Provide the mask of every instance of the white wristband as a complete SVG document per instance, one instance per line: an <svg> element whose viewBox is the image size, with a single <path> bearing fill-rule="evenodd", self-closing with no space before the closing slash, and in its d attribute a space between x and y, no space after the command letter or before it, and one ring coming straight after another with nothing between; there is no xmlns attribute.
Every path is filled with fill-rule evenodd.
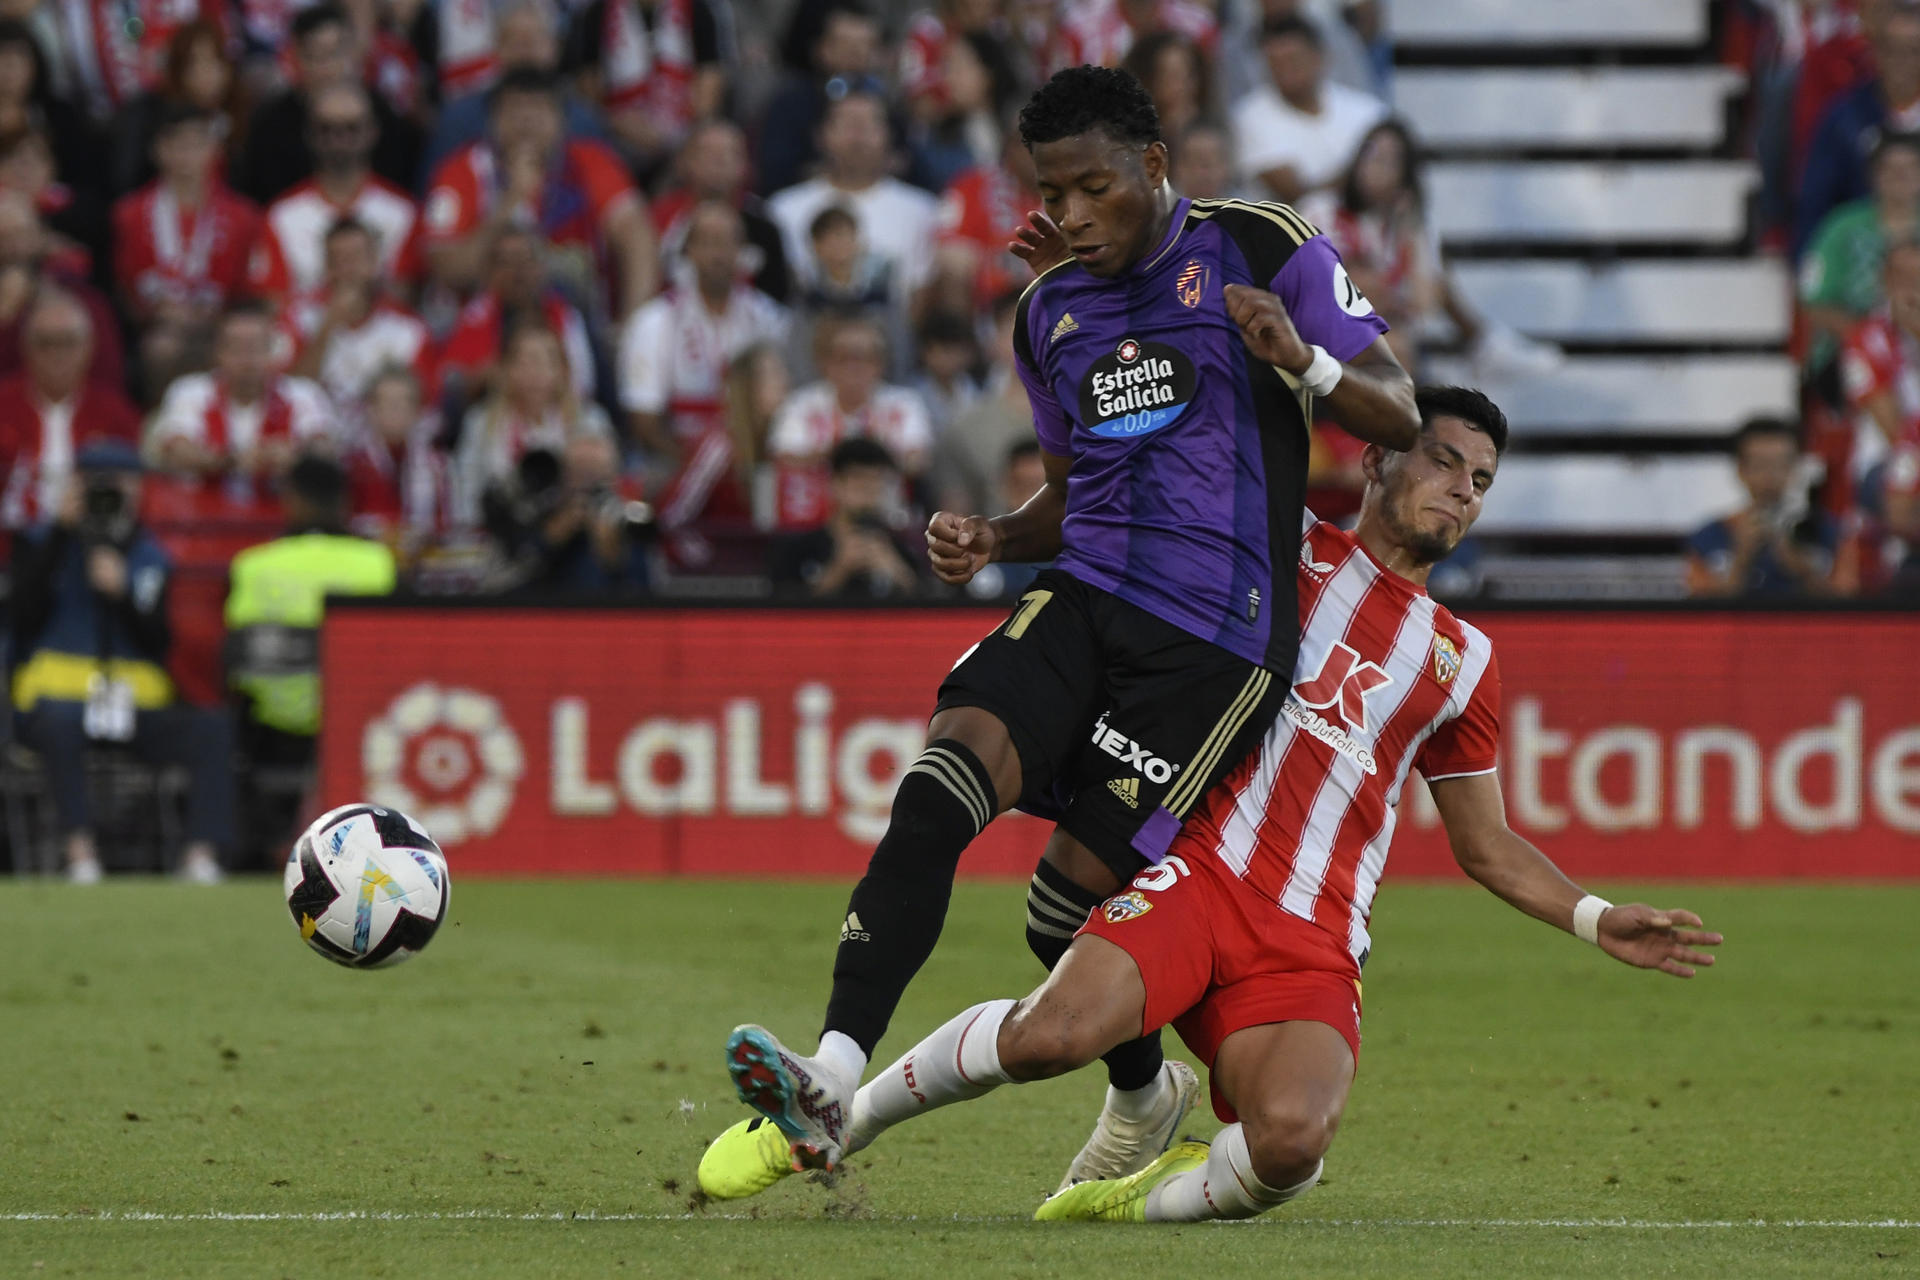
<svg viewBox="0 0 1920 1280"><path fill-rule="evenodd" d="M1322 398L1328 395L1336 388L1344 374L1344 364L1330 355L1324 348L1313 344L1310 349L1313 354L1312 361L1306 370L1297 376L1297 380L1306 391L1317 398Z"/></svg>
<svg viewBox="0 0 1920 1280"><path fill-rule="evenodd" d="M1577 902L1573 914L1573 934L1589 944L1598 945L1598 924L1603 913L1613 905L1606 900L1588 893Z"/></svg>

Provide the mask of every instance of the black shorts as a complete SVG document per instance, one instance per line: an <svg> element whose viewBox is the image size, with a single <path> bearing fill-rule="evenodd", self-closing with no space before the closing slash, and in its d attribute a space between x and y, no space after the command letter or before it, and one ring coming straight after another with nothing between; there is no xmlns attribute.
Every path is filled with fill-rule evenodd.
<svg viewBox="0 0 1920 1280"><path fill-rule="evenodd" d="M1003 623L966 653L939 688L938 708L972 706L991 712L1005 724L1022 761L1023 787L1019 808L1056 820L1124 879L1160 860L1189 812L1262 738L1280 709L1291 681L1064 572L1049 569L1038 576Z"/></svg>

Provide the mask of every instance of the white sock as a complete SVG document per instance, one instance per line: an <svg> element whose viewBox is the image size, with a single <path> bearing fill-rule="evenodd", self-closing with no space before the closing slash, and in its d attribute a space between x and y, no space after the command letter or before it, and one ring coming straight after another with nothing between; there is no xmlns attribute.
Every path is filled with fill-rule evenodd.
<svg viewBox="0 0 1920 1280"><path fill-rule="evenodd" d="M1001 999L974 1006L945 1023L860 1088L856 1096L846 1142L847 1154L869 1145L886 1128L938 1107L976 1098L1011 1080L1000 1065L996 1037L1015 1000Z"/></svg>
<svg viewBox="0 0 1920 1280"><path fill-rule="evenodd" d="M1221 1131L1212 1142L1206 1164L1164 1180L1150 1191L1144 1208L1147 1221L1194 1221L1248 1218L1296 1198L1317 1184L1324 1164L1317 1164L1310 1175L1292 1187L1277 1189L1268 1186L1255 1175L1242 1125L1236 1123Z"/></svg>
<svg viewBox="0 0 1920 1280"><path fill-rule="evenodd" d="M1105 1101L1105 1109L1121 1119L1138 1122L1150 1118L1170 1085L1169 1075L1164 1065L1148 1084L1133 1090L1119 1090L1109 1084Z"/></svg>
<svg viewBox="0 0 1920 1280"><path fill-rule="evenodd" d="M868 1056L851 1037L836 1031L828 1031L823 1034L814 1058L850 1087L857 1087L868 1063Z"/></svg>

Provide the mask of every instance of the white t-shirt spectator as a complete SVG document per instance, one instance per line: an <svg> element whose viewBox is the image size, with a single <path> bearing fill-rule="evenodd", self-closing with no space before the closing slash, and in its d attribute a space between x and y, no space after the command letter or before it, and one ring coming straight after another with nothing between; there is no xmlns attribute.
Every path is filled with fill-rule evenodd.
<svg viewBox="0 0 1920 1280"><path fill-rule="evenodd" d="M769 435L769 452L777 457L793 459L821 459L840 441L855 437L871 438L885 446L909 475L919 471L934 440L928 411L918 395L908 388L882 384L867 404L851 413L840 408L834 387L824 381L801 388L788 397L776 414Z"/></svg>
<svg viewBox="0 0 1920 1280"><path fill-rule="evenodd" d="M246 406L233 403L219 380L211 372L182 375L170 385L147 433L151 447L169 438L186 438L232 457L245 453L266 436L279 436L303 442L334 434L334 412L323 390L309 379L287 376L272 378L265 397Z"/></svg>
<svg viewBox="0 0 1920 1280"><path fill-rule="evenodd" d="M1371 95L1329 81L1321 86L1321 111L1315 116L1291 106L1268 84L1247 95L1234 109L1232 121L1238 167L1249 179L1282 166L1292 169L1308 192L1339 182L1367 132L1389 114L1386 105Z"/></svg>
<svg viewBox="0 0 1920 1280"><path fill-rule="evenodd" d="M432 391L432 342L425 324L411 312L387 302L379 302L358 327L332 333L319 366L319 383L338 407L357 406L374 376L391 364L413 369L430 398ZM282 368L293 364L322 327L326 311L325 297L310 294L288 305L276 338L274 358Z"/></svg>
<svg viewBox="0 0 1920 1280"><path fill-rule="evenodd" d="M853 437L867 437L887 447L906 476L918 476L926 467L934 437L927 408L915 391L897 386L880 384L867 404L851 412L841 409L833 385L818 381L791 394L776 413L769 434L768 450L776 465L775 521L782 529L808 528L822 523L831 511L826 457L837 443Z"/></svg>
<svg viewBox="0 0 1920 1280"><path fill-rule="evenodd" d="M888 263L897 284L910 293L928 278L934 258L930 250L937 227L937 200L932 194L888 177L857 193L844 192L821 177L781 190L768 203L768 213L781 230L790 263L802 278L811 280L816 273L809 231L814 218L829 206L840 205L855 217L866 251Z"/></svg>
<svg viewBox="0 0 1920 1280"><path fill-rule="evenodd" d="M676 288L648 302L629 320L621 341L619 360L621 406L630 412L668 415L670 428L680 435L698 434L702 417L724 410L726 372L733 359L760 343L784 343L789 321L784 309L758 289L737 285L723 314L715 316L695 291Z"/></svg>

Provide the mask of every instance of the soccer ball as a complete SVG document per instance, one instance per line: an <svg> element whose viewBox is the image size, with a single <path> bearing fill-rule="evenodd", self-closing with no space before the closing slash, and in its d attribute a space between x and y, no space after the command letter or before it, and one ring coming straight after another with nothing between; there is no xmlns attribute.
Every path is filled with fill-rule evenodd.
<svg viewBox="0 0 1920 1280"><path fill-rule="evenodd" d="M295 842L284 874L286 904L303 939L320 955L351 968L372 968L396 964L423 950L445 918L450 889L446 859L435 842L415 821L395 809L356 803L335 809L318 818Z"/></svg>

